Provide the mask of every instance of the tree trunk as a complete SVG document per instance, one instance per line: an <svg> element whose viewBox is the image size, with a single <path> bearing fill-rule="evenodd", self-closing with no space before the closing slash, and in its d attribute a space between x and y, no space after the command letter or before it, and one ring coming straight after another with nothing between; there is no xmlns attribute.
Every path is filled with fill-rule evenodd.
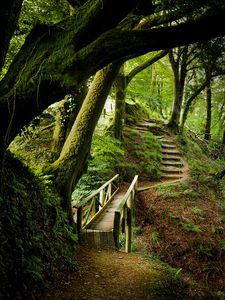
<svg viewBox="0 0 225 300"><path fill-rule="evenodd" d="M22 6L23 0L9 0L5 1L2 1L1 5L0 14L0 43L1 47L0 54L0 73L1 71L5 61L6 56L9 46L11 38L16 28L20 13Z"/></svg>
<svg viewBox="0 0 225 300"><path fill-rule="evenodd" d="M123 135L122 128L123 130L123 125L125 122L125 112L126 90L129 84L134 77L139 73L159 60L163 57L168 54L168 50L164 50L160 51L155 55L141 64L137 66L133 69L125 76L124 71L124 67L122 68L121 69L115 81L116 94L116 98L115 111L112 126L110 126L110 129L113 128L114 136L119 139L122 140Z"/></svg>
<svg viewBox="0 0 225 300"><path fill-rule="evenodd" d="M87 85L85 81L85 84L81 85L81 87L73 96L71 95L67 95L66 98L59 103L57 109L56 118L56 122L53 134L52 144L51 147L52 157L52 161L54 161L58 159L63 146L69 134L77 116L83 102L86 94L87 94Z"/></svg>
<svg viewBox="0 0 225 300"><path fill-rule="evenodd" d="M194 93L186 102L186 104L182 115L181 128L180 128L182 133L184 126L187 119L188 114L192 103L197 96L204 90L207 84L206 82L202 84Z"/></svg>
<svg viewBox="0 0 225 300"><path fill-rule="evenodd" d="M28 124L31 120L51 104L64 98L66 94L73 93L79 86L83 80L86 80L98 70L119 56L108 57L108 63L104 61L105 55L100 54L101 58L95 54L100 50L95 48L93 41L110 29L115 27L135 6L138 2L137 0L125 1L98 0L86 2L85 7L81 7L74 16L66 19L58 24L51 26L40 25L34 28L28 36L24 44L12 63L5 77L1 82L0 91L0 126L1 130L0 139L1 159L6 148L13 139L19 132L23 126ZM90 59L90 52L87 55L86 49L89 45L93 55L91 61L86 60L88 55ZM103 46L101 42L100 51ZM1 28L6 28L5 24Z"/></svg>
<svg viewBox="0 0 225 300"><path fill-rule="evenodd" d="M173 50L169 51L169 57L173 72L174 78L174 97L172 111L171 117L169 121L168 125L176 134L179 130L179 126L181 114L181 112L183 100L185 81L187 73L187 62L188 46L185 46L182 51L182 54L176 62L172 51Z"/></svg>
<svg viewBox="0 0 225 300"><path fill-rule="evenodd" d="M206 93L207 109L207 113L205 129L205 138L206 140L210 140L211 136L211 124L212 108L212 103L211 86L211 80L208 80L207 82Z"/></svg>
<svg viewBox="0 0 225 300"><path fill-rule="evenodd" d="M124 75L124 65L123 65L120 70L118 74L114 83L115 89L116 89L115 94L115 111L113 121L113 125L112 125L114 133L114 137L120 140L124 139L123 138L123 126L125 122L125 111L126 83L126 79Z"/></svg>
<svg viewBox="0 0 225 300"><path fill-rule="evenodd" d="M56 186L63 199L62 207L69 215L71 218L71 195L74 188L81 176L89 154L91 142L94 130L100 116L113 81L118 73L121 64L112 64L97 72L87 95L84 101L73 126L61 152L60 156L57 161L55 161L47 172L50 173L56 174Z"/></svg>

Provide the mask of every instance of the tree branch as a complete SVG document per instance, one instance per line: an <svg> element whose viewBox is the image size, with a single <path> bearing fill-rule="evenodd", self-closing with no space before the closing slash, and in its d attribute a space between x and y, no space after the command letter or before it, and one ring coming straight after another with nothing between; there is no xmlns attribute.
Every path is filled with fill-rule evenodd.
<svg viewBox="0 0 225 300"><path fill-rule="evenodd" d="M2 1L1 5L0 14L0 43L1 47L0 56L0 71L1 71L4 64L6 55L8 50L11 38L16 28L20 13L22 6L23 0L8 0L6 1Z"/></svg>
<svg viewBox="0 0 225 300"><path fill-rule="evenodd" d="M144 64L139 65L130 72L126 77L126 80L127 86L131 80L132 80L134 76L146 68L153 64L160 59L168 54L168 50L162 50L153 57L143 63Z"/></svg>
<svg viewBox="0 0 225 300"><path fill-rule="evenodd" d="M215 15L202 18L198 20L174 26L170 26L145 30L123 31L116 29L111 30L103 34L94 42L84 49L77 53L77 62L84 70L92 65L93 59L100 64L96 67L100 69L105 65L114 60L124 57L132 58L146 53L151 51L155 51L177 47L199 41L211 39L225 34L225 28L224 24L225 14L225 10L222 10ZM87 57L83 60L84 55Z"/></svg>

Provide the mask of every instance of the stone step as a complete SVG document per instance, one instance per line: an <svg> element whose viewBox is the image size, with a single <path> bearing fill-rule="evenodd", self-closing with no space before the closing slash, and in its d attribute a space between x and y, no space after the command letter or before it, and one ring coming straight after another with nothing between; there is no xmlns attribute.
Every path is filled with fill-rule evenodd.
<svg viewBox="0 0 225 300"><path fill-rule="evenodd" d="M177 155L181 156L181 153L176 149L162 149L162 154Z"/></svg>
<svg viewBox="0 0 225 300"><path fill-rule="evenodd" d="M179 161L173 160L162 160L161 163L162 166L170 166L179 167L183 167L184 165L182 161L180 159Z"/></svg>
<svg viewBox="0 0 225 300"><path fill-rule="evenodd" d="M167 154L163 155L162 159L162 163L164 161L168 161L168 160L172 161L181 162L181 157L180 156L172 155L165 155Z"/></svg>
<svg viewBox="0 0 225 300"><path fill-rule="evenodd" d="M168 144L169 143L163 143L162 146L162 148L167 149L176 149L176 145L172 143Z"/></svg>
<svg viewBox="0 0 225 300"><path fill-rule="evenodd" d="M182 169L178 167L168 166L166 167L164 166L160 168L160 169L162 173L171 174L181 174L183 173Z"/></svg>
<svg viewBox="0 0 225 300"><path fill-rule="evenodd" d="M182 173L181 175L175 174L161 174L161 177L165 179L175 180L183 178L182 177Z"/></svg>
<svg viewBox="0 0 225 300"><path fill-rule="evenodd" d="M176 144L175 140L171 138L167 138L163 136L156 136L156 138L158 138L162 143L175 144Z"/></svg>

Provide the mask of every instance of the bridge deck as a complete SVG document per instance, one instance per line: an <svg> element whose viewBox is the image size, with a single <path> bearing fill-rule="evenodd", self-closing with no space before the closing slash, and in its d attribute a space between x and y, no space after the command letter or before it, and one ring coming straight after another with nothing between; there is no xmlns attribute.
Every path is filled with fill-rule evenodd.
<svg viewBox="0 0 225 300"><path fill-rule="evenodd" d="M114 218L114 213L117 209L123 199L126 192L124 191L118 191L114 197L113 197L112 201L103 212L99 214L98 218L89 226L82 230L81 235L81 243L86 244L87 244L92 247L103 248L111 248L115 249L116 248L115 243L113 232Z"/></svg>
<svg viewBox="0 0 225 300"><path fill-rule="evenodd" d="M112 231L113 227L114 219L114 213L115 211L119 206L124 197L125 193L126 192L118 192L114 197L114 198L112 201L103 213L99 215L98 219L89 227L89 229L105 231Z"/></svg>

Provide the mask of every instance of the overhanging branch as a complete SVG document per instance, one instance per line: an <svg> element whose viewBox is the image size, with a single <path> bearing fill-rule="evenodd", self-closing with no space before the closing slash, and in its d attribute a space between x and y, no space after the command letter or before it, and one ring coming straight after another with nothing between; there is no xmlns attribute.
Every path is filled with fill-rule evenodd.
<svg viewBox="0 0 225 300"><path fill-rule="evenodd" d="M98 66L94 65L99 69L111 62L122 57L127 57L132 58L147 53L147 52L168 49L197 42L198 41L208 40L216 37L225 35L225 10L222 11L213 16L204 17L198 20L174 26L170 26L145 30L124 31L116 29L111 30L103 34L95 41L77 53L76 62L85 72L87 66L92 73L91 66L94 59L97 62Z"/></svg>

